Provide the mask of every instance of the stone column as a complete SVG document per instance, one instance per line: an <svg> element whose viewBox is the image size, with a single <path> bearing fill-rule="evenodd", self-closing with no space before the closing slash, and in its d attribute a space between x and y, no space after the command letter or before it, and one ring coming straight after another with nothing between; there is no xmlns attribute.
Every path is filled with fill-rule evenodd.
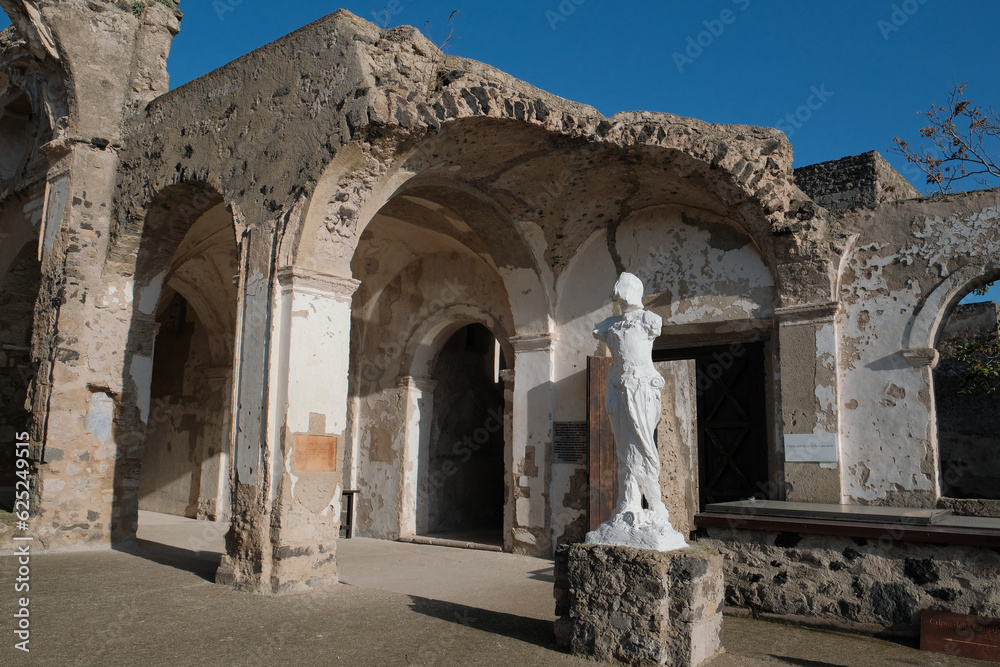
<svg viewBox="0 0 1000 667"><path fill-rule="evenodd" d="M342 471L338 471L343 455L347 417L351 298L360 283L355 280L292 267L279 271L280 293L273 329L274 338L270 366L269 439L274 500L271 534L274 561L271 586L275 591L337 581L335 549L340 523Z"/></svg>
<svg viewBox="0 0 1000 667"><path fill-rule="evenodd" d="M427 475L429 459L429 445L433 411L433 397L437 382L425 377L401 376L397 381L397 385L403 393L404 417L404 437L401 461L401 507L399 527L399 536L406 537L426 532L428 527L428 499L429 491Z"/></svg>
<svg viewBox="0 0 1000 667"><path fill-rule="evenodd" d="M351 297L359 283L354 280L291 267L277 271L278 287L273 311L268 310L271 300L261 265L261 252L269 246L271 236L255 240L253 231L249 243L241 329L232 521L227 540L227 552L217 576L218 582L261 592L276 592L337 581L335 550L339 529L342 474L336 470L342 457L347 414Z"/></svg>
<svg viewBox="0 0 1000 667"><path fill-rule="evenodd" d="M268 371L271 349L273 232L266 228L253 227L247 230L241 243L241 268L236 347L234 433L231 485L231 525L226 537L226 551L216 575L216 582L252 591L267 592L272 590L271 516L275 483L270 479L273 439L266 438L269 375Z"/></svg>
<svg viewBox="0 0 1000 667"><path fill-rule="evenodd" d="M838 358L836 317L840 304L830 302L777 308L781 409L781 416L784 451L784 479L787 501L841 503Z"/></svg>
<svg viewBox="0 0 1000 667"><path fill-rule="evenodd" d="M513 489L513 510L509 525L505 516L505 548L509 551L537 556L551 556L551 537L549 524L550 508L549 494L553 404L553 389L551 379L553 360L553 342L550 333L518 335L510 340L514 350L514 371L511 406L511 421L509 486Z"/></svg>

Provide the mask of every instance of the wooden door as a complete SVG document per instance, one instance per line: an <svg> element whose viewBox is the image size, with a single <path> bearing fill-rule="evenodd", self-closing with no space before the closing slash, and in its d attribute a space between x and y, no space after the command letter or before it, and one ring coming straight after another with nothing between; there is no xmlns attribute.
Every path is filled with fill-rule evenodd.
<svg viewBox="0 0 1000 667"><path fill-rule="evenodd" d="M615 453L615 445L610 420L607 413L605 400L607 375L611 365L611 357L588 357L588 414L589 438L589 530L594 530L611 516L617 491L617 483Z"/></svg>

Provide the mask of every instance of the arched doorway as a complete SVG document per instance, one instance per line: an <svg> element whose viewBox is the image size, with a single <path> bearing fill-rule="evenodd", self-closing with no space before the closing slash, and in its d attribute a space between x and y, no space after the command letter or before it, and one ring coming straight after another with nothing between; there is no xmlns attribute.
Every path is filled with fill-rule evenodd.
<svg viewBox="0 0 1000 667"><path fill-rule="evenodd" d="M1000 306L991 300L977 303L961 303L953 308L941 326L937 344L940 360L933 373L942 504L961 514L1000 516L1000 412L996 409L1000 396L1000 381L996 378L1000 368L1000 338L997 333L1000 322Z"/></svg>
<svg viewBox="0 0 1000 667"><path fill-rule="evenodd" d="M462 327L449 338L438 355L432 378L435 383L431 424L421 426L430 429L426 452L421 452L419 478L424 481L419 487L417 503L418 531L429 536L458 539L503 546L504 505L506 496L504 480L503 386L498 373L506 365L500 346L492 332L485 326L474 323Z"/></svg>
<svg viewBox="0 0 1000 667"><path fill-rule="evenodd" d="M150 417L147 426L139 504L140 509L195 518L218 520L228 515L229 449L231 414L231 381L237 298L233 277L238 273L232 216L221 203L203 213L188 231L174 253L155 312L158 329L155 341L150 392Z"/></svg>
<svg viewBox="0 0 1000 667"><path fill-rule="evenodd" d="M355 520L358 534L392 540L489 527L494 547L513 532L503 528L503 520L513 515L513 494L504 491L516 466L504 432L504 385L497 378L498 338L506 363L513 363L514 353L509 341L514 328L509 296L500 270L478 235L471 232L467 220L482 221L483 204L467 192L439 188L398 194L376 214L362 235L351 264L352 274L361 283L352 300L350 441L345 453L345 488L358 489ZM488 509L456 510L454 499L476 484L474 470L492 465L496 472L485 493L498 500ZM467 447L463 439L477 437L476 429L488 427L490 432L479 431L479 448Z"/></svg>
<svg viewBox="0 0 1000 667"><path fill-rule="evenodd" d="M30 411L25 406L30 382L36 371L31 356L31 344L34 310L41 282L41 269L36 257L36 245L29 243L16 256L0 287L0 312L4 313L0 321L0 436L7 445L0 448L0 508L9 511L13 508L16 466L14 444L17 433L30 430Z"/></svg>

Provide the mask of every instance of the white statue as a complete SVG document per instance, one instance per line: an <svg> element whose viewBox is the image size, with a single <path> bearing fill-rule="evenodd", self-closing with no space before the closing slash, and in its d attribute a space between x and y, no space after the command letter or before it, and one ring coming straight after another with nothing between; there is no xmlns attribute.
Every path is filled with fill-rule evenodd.
<svg viewBox="0 0 1000 667"><path fill-rule="evenodd" d="M616 448L618 495L612 517L586 536L586 543L629 546L667 551L688 546L683 537L670 525L668 512L662 500L659 481L660 463L655 441L655 430L660 418L663 379L652 362L652 343L661 331L662 320L658 314L643 310L642 299L644 288L639 278L630 273L622 273L615 284L612 299L622 313L603 320L594 330L594 336L606 342L611 352L612 364L607 378L606 405L612 426ZM644 496L649 509L641 508Z"/></svg>

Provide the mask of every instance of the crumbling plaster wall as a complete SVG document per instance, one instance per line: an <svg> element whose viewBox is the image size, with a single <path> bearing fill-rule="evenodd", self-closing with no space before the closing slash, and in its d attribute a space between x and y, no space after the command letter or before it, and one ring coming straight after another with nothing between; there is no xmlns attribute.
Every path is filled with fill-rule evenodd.
<svg viewBox="0 0 1000 667"><path fill-rule="evenodd" d="M970 290L998 275L1000 191L986 190L932 200L914 200L885 204L872 210L859 210L843 215L843 228L858 235L853 252L846 257L840 285L841 311L838 317L840 336L842 489L844 502L898 505L931 506L937 500L939 468L931 374L937 331L949 308Z"/></svg>

